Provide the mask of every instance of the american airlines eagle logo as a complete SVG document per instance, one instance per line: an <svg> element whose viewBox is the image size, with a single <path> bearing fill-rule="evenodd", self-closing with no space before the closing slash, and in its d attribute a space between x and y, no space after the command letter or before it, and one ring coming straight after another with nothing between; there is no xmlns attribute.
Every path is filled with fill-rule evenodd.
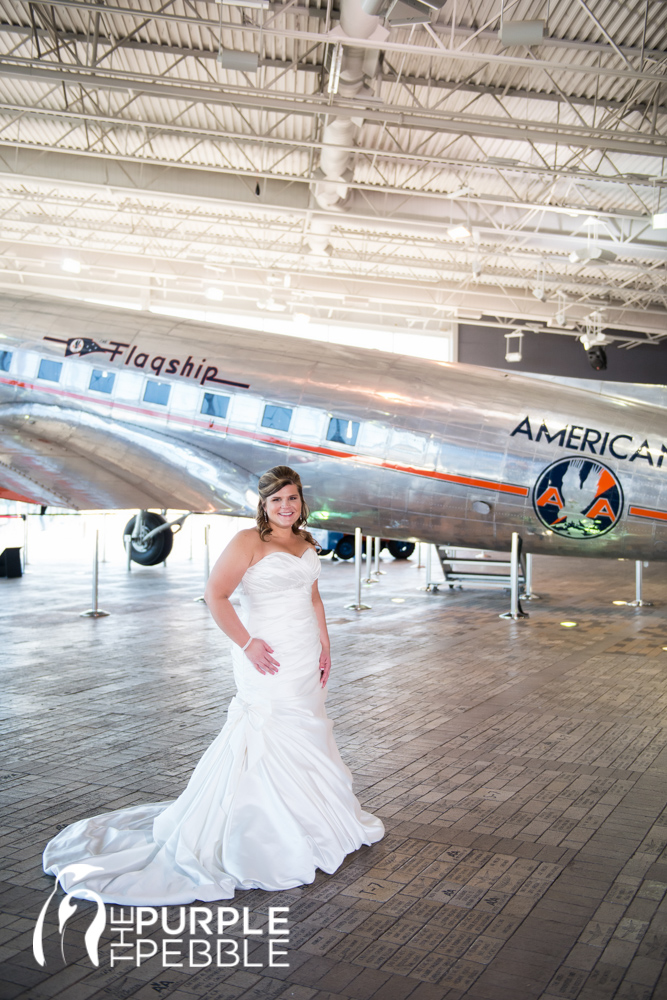
<svg viewBox="0 0 667 1000"><path fill-rule="evenodd" d="M594 538L605 534L615 526L623 511L623 491L618 478L608 467L596 461L579 458L563 458L553 463L542 472L535 485L533 492L533 503L536 514L545 526L555 533L575 539Z"/></svg>

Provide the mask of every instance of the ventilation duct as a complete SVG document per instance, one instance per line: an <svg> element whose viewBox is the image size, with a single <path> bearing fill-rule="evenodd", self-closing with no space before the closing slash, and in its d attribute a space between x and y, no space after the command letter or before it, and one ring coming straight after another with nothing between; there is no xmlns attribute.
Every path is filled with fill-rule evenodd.
<svg viewBox="0 0 667 1000"><path fill-rule="evenodd" d="M374 75L377 58L377 51L367 52L362 48L345 46L346 38L385 40L390 32L381 26L377 15L367 13L362 7L361 0L342 0L340 23L331 33L330 37L339 47L332 58L332 92L348 99L358 97L364 90L364 76ZM312 190L316 205L327 212L343 211L349 195L349 186L352 176L350 165L357 132L364 118L331 117L325 123L322 136L323 147ZM331 226L319 220L316 231L314 223L310 226L308 242L315 253L326 253Z"/></svg>

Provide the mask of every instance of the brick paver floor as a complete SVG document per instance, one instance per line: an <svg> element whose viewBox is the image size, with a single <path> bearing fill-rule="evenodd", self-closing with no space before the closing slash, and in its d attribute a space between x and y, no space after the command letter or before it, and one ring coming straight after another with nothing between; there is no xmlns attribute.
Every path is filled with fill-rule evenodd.
<svg viewBox="0 0 667 1000"><path fill-rule="evenodd" d="M331 877L320 872L312 885L280 893L238 892L233 906L248 908L250 926L266 929L269 907L289 906L288 968L266 966L264 938L249 936L246 967L164 967L160 958L109 965L110 929L103 933L99 968L93 967L83 942L95 905L83 902L66 925L63 960L55 899L44 930L45 968L32 955L33 928L54 882L41 872L40 851L57 829L78 818L140 802L174 798L223 722L233 688L227 644L195 597L201 588L201 566L177 555L167 568L137 569L128 577L119 561L102 566L101 603L112 617L96 621L77 617L89 603L88 569L73 551L68 561L33 566L22 580L1 580L3 791L0 951L4 998L102 998L374 1000L646 1000L667 997L667 720L667 572L657 563L645 571L645 589L653 608L613 607L612 599L634 597L633 563L536 558L534 587L543 599L527 606L531 619L517 623L499 620L507 595L478 589L426 594L415 562L384 561L382 581L364 590L372 610L358 615L343 607L352 597L353 567L324 560L321 587L331 624L334 666L327 706L362 804L383 818L388 832L381 844L358 851ZM143 937L160 941L160 931L148 926Z"/></svg>

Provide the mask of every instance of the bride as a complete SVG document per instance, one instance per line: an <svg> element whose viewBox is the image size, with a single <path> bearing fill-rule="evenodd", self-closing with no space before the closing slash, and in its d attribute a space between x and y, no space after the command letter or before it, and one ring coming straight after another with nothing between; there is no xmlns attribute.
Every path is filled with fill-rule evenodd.
<svg viewBox="0 0 667 1000"><path fill-rule="evenodd" d="M312 537L304 528L308 514L298 473L281 465L260 477L257 527L239 532L226 548L212 570L204 597L215 621L234 643L232 656L237 695L230 701L226 724L199 761L184 792L174 801L135 806L77 821L59 832L47 845L43 856L44 871L59 877L63 888L74 897L89 898L94 891L106 902L121 905L166 905L233 898L235 889L281 890L313 882L317 868L333 874L348 853L383 838L383 822L362 810L352 790L352 777L338 752L323 702L331 664L325 614L317 583L321 567ZM241 618L229 598L241 583Z"/></svg>

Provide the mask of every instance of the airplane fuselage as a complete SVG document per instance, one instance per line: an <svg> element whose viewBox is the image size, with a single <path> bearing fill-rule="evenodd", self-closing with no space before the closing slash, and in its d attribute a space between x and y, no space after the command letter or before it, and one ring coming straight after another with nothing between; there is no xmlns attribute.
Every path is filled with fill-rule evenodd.
<svg viewBox="0 0 667 1000"><path fill-rule="evenodd" d="M0 426L3 430L0 482L5 494L79 509L157 507L253 514L257 476L278 463L295 467L306 485L312 525L348 532L359 525L365 533L390 538L497 549L509 549L512 531L520 532L526 552L657 559L667 559L667 418L660 408L491 370L429 361L275 335L260 334L68 302L6 299L0 346Z"/></svg>

